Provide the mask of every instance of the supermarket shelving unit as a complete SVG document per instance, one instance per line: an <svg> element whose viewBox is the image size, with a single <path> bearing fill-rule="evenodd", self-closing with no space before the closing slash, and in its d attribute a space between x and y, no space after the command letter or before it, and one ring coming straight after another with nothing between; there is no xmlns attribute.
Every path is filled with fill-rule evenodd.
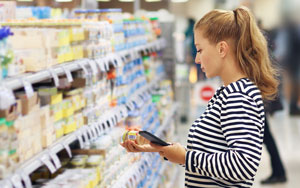
<svg viewBox="0 0 300 188"><path fill-rule="evenodd" d="M78 141L81 148L92 139L101 135L108 129L112 129L105 123L108 121L110 125L116 125L121 119L128 116L128 111L134 109L134 103L138 105L144 101L144 96L149 95L153 87L163 79L164 75L158 75L152 82L141 88L134 93L125 105L115 107L109 110L109 112L102 115L98 122L91 125L85 125L79 129L59 139L53 144L19 166L19 168L10 177L0 181L0 188L31 188L32 184L29 177L30 174L40 167L44 165L53 173L61 167L61 163L57 155L61 151L65 149L70 157L72 157L71 149L69 145L75 141ZM116 53L110 54L104 58L94 59L83 59L58 65L46 70L44 70L34 73L26 74L3 80L0 84L0 86L10 90L13 90L25 87L32 87L32 84L37 83L52 78L55 80L59 75L67 75L71 72L81 69L87 74L87 66L89 66L92 71L96 71L97 65L101 71L108 71L110 63L116 67L122 65L129 57L129 59L137 57L141 51L155 51L164 48L166 44L164 39L158 39L158 40L143 46L135 47L135 48ZM155 133L160 136L164 130L168 127L169 123L177 108L177 105L173 105L172 109L167 118L166 117L161 126Z"/></svg>

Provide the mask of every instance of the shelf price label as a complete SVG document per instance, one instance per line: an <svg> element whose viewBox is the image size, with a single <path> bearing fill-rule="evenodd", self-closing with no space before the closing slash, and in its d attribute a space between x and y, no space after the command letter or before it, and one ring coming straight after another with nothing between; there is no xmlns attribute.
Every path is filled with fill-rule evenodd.
<svg viewBox="0 0 300 188"><path fill-rule="evenodd" d="M22 182L21 178L19 174L14 174L11 178L11 182L15 188L23 188Z"/></svg>
<svg viewBox="0 0 300 188"><path fill-rule="evenodd" d="M54 81L55 86L58 87L59 87L59 80L58 76L54 70L53 68L52 70L51 66L48 70L50 73L50 74L52 77Z"/></svg>
<svg viewBox="0 0 300 188"><path fill-rule="evenodd" d="M89 73L88 72L83 61L79 61L78 64L79 67L83 70L85 78L86 77L87 77Z"/></svg>
<svg viewBox="0 0 300 188"><path fill-rule="evenodd" d="M96 133L98 137L99 136L101 135L100 127L99 129L98 123L94 123L93 125Z"/></svg>
<svg viewBox="0 0 300 188"><path fill-rule="evenodd" d="M72 153L70 147L68 143L66 143L66 141L63 143L62 144L63 146L67 152L69 157L72 158Z"/></svg>
<svg viewBox="0 0 300 188"><path fill-rule="evenodd" d="M121 118L122 119L121 113L121 109L119 108L115 110L116 114L115 112L116 116L117 123L120 122Z"/></svg>
<svg viewBox="0 0 300 188"><path fill-rule="evenodd" d="M122 56L117 55L116 54L115 59L119 68L120 67L124 64L123 63L121 57Z"/></svg>
<svg viewBox="0 0 300 188"><path fill-rule="evenodd" d="M92 137L93 139L93 134L89 126L86 126L86 131L91 141Z"/></svg>
<svg viewBox="0 0 300 188"><path fill-rule="evenodd" d="M81 150L84 146L82 136L82 132L81 131L77 131L76 134L77 139L78 139Z"/></svg>
<svg viewBox="0 0 300 188"><path fill-rule="evenodd" d="M17 174L19 174L19 175L23 181L25 185L25 188L32 188L32 184L28 174L26 174L22 171L18 171Z"/></svg>
<svg viewBox="0 0 300 188"><path fill-rule="evenodd" d="M130 111L134 110L134 105L132 101L128 101L126 105L129 109Z"/></svg>
<svg viewBox="0 0 300 188"><path fill-rule="evenodd" d="M73 82L73 78L71 73L68 69L67 66L62 66L62 68L66 76L69 83Z"/></svg>
<svg viewBox="0 0 300 188"><path fill-rule="evenodd" d="M56 169L52 162L51 163L50 158L48 154L44 154L41 158L40 160L41 160L44 165L46 165L46 167L50 170L51 174L55 173Z"/></svg>
<svg viewBox="0 0 300 188"><path fill-rule="evenodd" d="M85 143L88 143L89 141L88 137L87 132L86 126L85 125L82 129L82 132L84 137Z"/></svg>
<svg viewBox="0 0 300 188"><path fill-rule="evenodd" d="M52 160L53 161L56 168L57 169L61 168L61 166L62 166L60 161L57 155L55 154L57 153L54 153L50 151L49 150L49 155Z"/></svg>
<svg viewBox="0 0 300 188"><path fill-rule="evenodd" d="M92 126L89 126L90 131L92 135L92 138L96 138L97 136L97 132L96 132L94 124L90 125Z"/></svg>
<svg viewBox="0 0 300 188"><path fill-rule="evenodd" d="M121 108L121 112L123 117L124 118L128 117L128 113L127 109L125 105L124 105L119 108Z"/></svg>
<svg viewBox="0 0 300 188"><path fill-rule="evenodd" d="M106 71L104 63L104 60L100 58L96 60L96 62L101 71L104 72Z"/></svg>
<svg viewBox="0 0 300 188"><path fill-rule="evenodd" d="M6 188L13 188L13 183L12 185L11 180L7 179L6 180L0 181L0 187L3 188L1 187Z"/></svg>
<svg viewBox="0 0 300 188"><path fill-rule="evenodd" d="M97 66L94 60L89 60L87 61L92 71L93 75L97 75L98 71Z"/></svg>
<svg viewBox="0 0 300 188"><path fill-rule="evenodd" d="M105 58L103 62L104 62L104 66L106 71L109 71L109 58Z"/></svg>
<svg viewBox="0 0 300 188"><path fill-rule="evenodd" d="M33 96L34 95L34 91L32 86L31 83L24 79L21 80L21 81L23 84L24 88L27 98L29 98Z"/></svg>

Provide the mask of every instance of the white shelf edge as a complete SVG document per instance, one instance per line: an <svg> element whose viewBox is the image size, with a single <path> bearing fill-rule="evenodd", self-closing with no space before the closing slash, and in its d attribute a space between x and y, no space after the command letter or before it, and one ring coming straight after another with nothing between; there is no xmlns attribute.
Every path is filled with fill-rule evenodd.
<svg viewBox="0 0 300 188"><path fill-rule="evenodd" d="M40 82L47 79L51 78L52 76L48 69L45 70L43 70L33 73L29 73L18 75L14 77L10 78L6 78L6 79L1 81L5 87L6 87L12 90L18 89L23 87L23 85L21 81L21 79L27 79L25 80L32 84ZM84 59L74 60L76 61L67 62L51 67L52 70L58 75L64 75L64 69L61 67L65 67L70 71L75 71L81 69L81 67L76 63L81 62L85 65L87 65L90 58L82 58ZM129 50L125 50L120 52L111 53L119 56L123 56L128 55L133 51L139 51L145 49L150 48L158 44L162 47L160 47L161 50L164 46L164 39L159 39L147 45L139 46Z"/></svg>
<svg viewBox="0 0 300 188"><path fill-rule="evenodd" d="M78 139L77 137L78 131L82 130L79 129L69 134L64 136L56 141L50 146L44 149L39 153L36 154L31 158L26 161L17 168L14 173L12 173L9 177L2 180L0 182L1 187L10 186L5 183L18 171L22 171L27 175L29 175L40 167L45 164L41 161L42 156L49 155L49 151L53 152L55 155L64 149L63 143L67 142L71 143ZM27 82L33 83L37 83L44 80L51 78L51 73L47 70L43 70L32 74L27 74L22 77L22 75L5 80L1 81L9 88L13 90L23 87L20 79L24 79L25 76ZM55 71L55 73L59 75L64 75L64 69L61 67L65 67L72 71L79 70L80 68L77 63L81 61L87 64L88 59L82 59L71 62L64 63L62 64L51 68ZM151 82L151 83L137 91L134 97L143 92L154 87L157 82L165 76L161 75ZM153 42L149 44L148 43L149 47L145 46L136 47L135 50L142 50L142 48L150 48L160 42L160 45L164 45L164 39L160 39ZM129 53L129 50L125 51L119 52L117 54L123 53L125 55ZM133 99L130 98L130 100L135 100ZM84 126L89 126L88 124Z"/></svg>

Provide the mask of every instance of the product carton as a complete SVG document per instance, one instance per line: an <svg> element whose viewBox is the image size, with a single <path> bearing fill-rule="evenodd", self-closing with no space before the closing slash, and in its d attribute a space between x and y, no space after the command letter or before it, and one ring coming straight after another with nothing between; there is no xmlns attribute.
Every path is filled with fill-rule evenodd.
<svg viewBox="0 0 300 188"><path fill-rule="evenodd" d="M75 78L72 83L72 87L75 88L81 88L85 87L86 83L86 79L84 78Z"/></svg>
<svg viewBox="0 0 300 188"><path fill-rule="evenodd" d="M25 93L16 93L16 96L21 100L22 106L22 115L26 115L31 111L34 109L39 108L39 100L38 96L36 92L34 92L33 96L29 98L27 96Z"/></svg>

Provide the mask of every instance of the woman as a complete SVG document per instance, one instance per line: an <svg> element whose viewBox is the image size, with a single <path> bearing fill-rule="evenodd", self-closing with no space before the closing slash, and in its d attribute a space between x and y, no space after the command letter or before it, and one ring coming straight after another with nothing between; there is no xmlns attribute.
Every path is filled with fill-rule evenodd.
<svg viewBox="0 0 300 188"><path fill-rule="evenodd" d="M121 145L126 148L128 152L159 152L161 156L166 158L172 162L185 165L185 187L251 187L261 158L264 130L265 116L263 103L263 99L272 99L277 91L278 82L275 78L276 72L271 66L268 53L267 42L257 26L253 16L247 8L241 7L233 11L213 10L207 14L195 24L194 30L195 38L195 43L197 50L196 63L201 64L202 69L208 78L219 76L225 84L217 90L215 94L209 102L205 112L194 122L189 131L187 149L177 143L165 147L157 146L153 144L140 146L131 141L127 141Z"/></svg>

